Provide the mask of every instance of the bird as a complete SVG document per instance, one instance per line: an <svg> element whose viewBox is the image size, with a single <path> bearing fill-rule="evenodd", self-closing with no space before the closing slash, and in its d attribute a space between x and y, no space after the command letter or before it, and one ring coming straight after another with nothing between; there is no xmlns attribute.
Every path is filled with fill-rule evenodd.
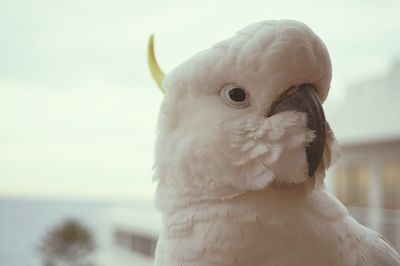
<svg viewBox="0 0 400 266"><path fill-rule="evenodd" d="M292 20L267 20L252 24L186 60L166 75L161 69L155 57L153 35L149 39L148 54L150 70L160 89L164 93L158 117L153 179L158 181L154 203L162 215L162 227L156 247L154 266L202 266L333 265L400 265L400 254L376 232L360 224L351 217L346 207L329 192L324 184L325 172L339 157L340 151L332 129L327 122L322 105L327 98L332 77L332 66L328 50L319 36L303 22Z"/></svg>

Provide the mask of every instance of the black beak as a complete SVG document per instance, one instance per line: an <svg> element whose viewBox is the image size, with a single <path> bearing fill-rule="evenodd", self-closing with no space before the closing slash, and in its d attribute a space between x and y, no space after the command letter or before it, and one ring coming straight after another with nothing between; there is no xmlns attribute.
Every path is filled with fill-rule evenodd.
<svg viewBox="0 0 400 266"><path fill-rule="evenodd" d="M315 137L313 141L306 147L307 160L308 164L308 174L311 178L315 173L321 161L323 155L326 136L326 121L322 105L316 92L310 83L298 86L289 89L284 93L274 102L268 115L268 117L284 111L295 111L307 113L307 124L308 128L314 131Z"/></svg>

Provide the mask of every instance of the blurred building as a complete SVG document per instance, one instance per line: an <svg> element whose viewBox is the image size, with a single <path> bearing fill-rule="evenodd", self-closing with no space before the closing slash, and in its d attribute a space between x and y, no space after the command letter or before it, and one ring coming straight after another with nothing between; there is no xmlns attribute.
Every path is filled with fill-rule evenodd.
<svg viewBox="0 0 400 266"><path fill-rule="evenodd" d="M380 77L372 78L354 85L349 88L347 96L343 102L332 106L328 106L328 117L341 145L342 156L339 161L328 173L327 181L328 187L336 196L342 202L347 206L353 217L363 224L376 230L400 251L400 105L398 101L400 97L400 61L395 63L388 73Z"/></svg>
<svg viewBox="0 0 400 266"><path fill-rule="evenodd" d="M331 179L329 189L333 191L337 198L347 206L353 217L363 224L374 229L384 236L384 238L400 250L400 138L396 139L347 144L342 147L342 157L329 178Z"/></svg>

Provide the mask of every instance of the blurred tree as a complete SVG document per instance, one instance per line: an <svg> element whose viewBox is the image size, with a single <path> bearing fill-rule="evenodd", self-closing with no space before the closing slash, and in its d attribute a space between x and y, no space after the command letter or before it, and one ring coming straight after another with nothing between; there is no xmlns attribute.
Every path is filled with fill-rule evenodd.
<svg viewBox="0 0 400 266"><path fill-rule="evenodd" d="M67 220L47 233L39 246L39 250L42 256L44 266L68 265L73 266L93 265L88 260L89 255L95 250L96 244L93 235L90 230L75 220Z"/></svg>

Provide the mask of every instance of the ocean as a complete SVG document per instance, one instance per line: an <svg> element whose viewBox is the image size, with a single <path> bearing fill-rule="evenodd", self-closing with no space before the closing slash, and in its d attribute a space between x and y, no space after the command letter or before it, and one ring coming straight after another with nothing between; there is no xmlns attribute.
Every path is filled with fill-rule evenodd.
<svg viewBox="0 0 400 266"><path fill-rule="evenodd" d="M94 265L117 265L121 266L128 265L137 265L146 266L152 264L152 260L141 256L116 245L114 241L113 231L115 230L113 220L113 210L118 209L121 205L125 209L139 210L149 208L152 202L100 202L57 200L29 199L22 199L0 198L0 266L39 266L43 265L38 247L44 237L48 231L66 220L73 219L78 221L83 225L91 230L94 236L97 247L92 259Z"/></svg>

